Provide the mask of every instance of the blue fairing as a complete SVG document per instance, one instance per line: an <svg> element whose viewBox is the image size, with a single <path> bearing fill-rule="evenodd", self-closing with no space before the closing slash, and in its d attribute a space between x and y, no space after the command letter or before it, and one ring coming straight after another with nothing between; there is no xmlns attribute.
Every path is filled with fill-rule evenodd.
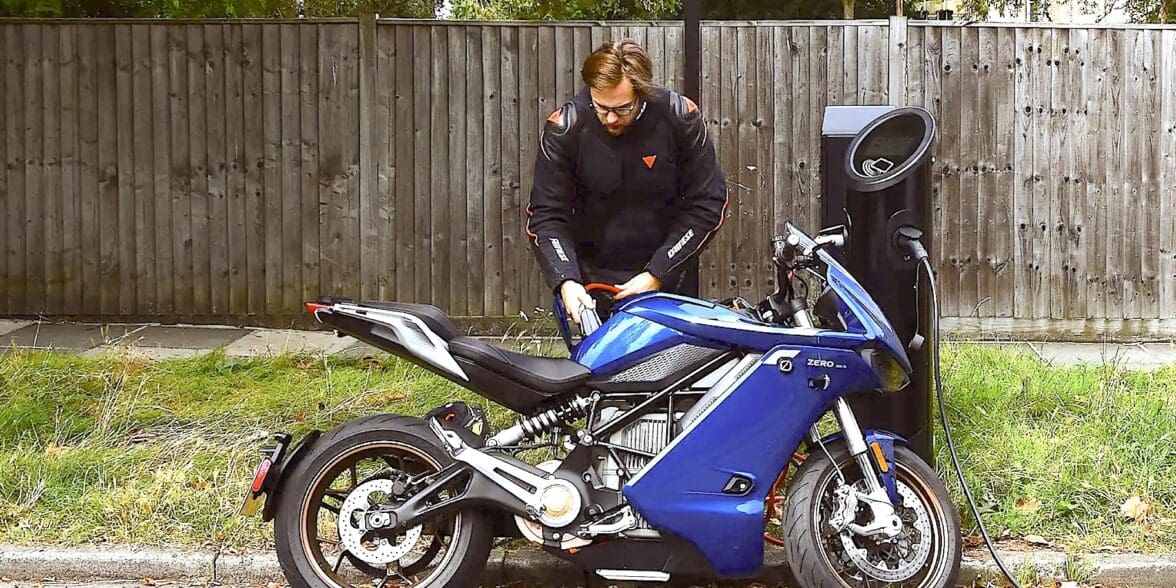
<svg viewBox="0 0 1176 588"><path fill-rule="evenodd" d="M724 577L755 574L763 565L763 501L784 464L808 430L839 396L880 387L879 375L859 351L870 345L886 351L909 372L911 366L901 342L880 309L856 280L833 258L818 250L817 255L827 266L827 284L837 295L846 330L791 328L767 324L718 304L665 293L646 293L618 303L610 320L573 348L573 359L589 368L596 377L606 376L642 362L675 345L688 344L761 356L759 362L685 430L621 490L629 502L657 529L692 542ZM735 474L752 481L752 489L742 497L721 492ZM781 357L791 357L793 368L786 373L778 366ZM811 383L828 377L828 387L817 390ZM788 229L812 246L808 237L789 225Z"/></svg>
<svg viewBox="0 0 1176 588"><path fill-rule="evenodd" d="M754 575L763 565L763 503L778 474L813 422L817 421L838 395L879 386L876 372L856 353L843 349L783 346L770 351L746 379L680 436L623 489L623 494L655 528L672 533L695 544L722 576ZM733 475L741 475L754 482L751 491L741 497L721 492ZM797 368L787 375L781 372L773 355L783 352L796 354L792 362ZM832 372L834 376L827 390L816 391L809 386L809 379ZM834 362L840 369L808 367L811 359Z"/></svg>

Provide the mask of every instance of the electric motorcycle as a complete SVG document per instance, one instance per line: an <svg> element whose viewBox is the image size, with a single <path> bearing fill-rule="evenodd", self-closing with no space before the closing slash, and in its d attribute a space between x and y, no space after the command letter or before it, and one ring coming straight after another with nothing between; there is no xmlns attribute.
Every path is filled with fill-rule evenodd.
<svg viewBox="0 0 1176 588"><path fill-rule="evenodd" d="M305 306L323 324L407 359L517 413L514 425L492 432L479 409L459 402L438 407L425 416L378 415L351 421L326 434L310 433L295 446L288 434L278 434L256 472L241 512L274 520L277 555L292 586L477 586L495 538L519 537L608 581L664 582L679 576L716 579L756 576L764 567L765 506L783 502L779 516L785 558L800 586L953 586L960 568L960 521L943 485L932 470L893 433L860 429L846 395L898 393L908 382L911 367L903 345L877 304L826 248L845 244L844 227L823 230L813 239L792 225L772 242L777 289L755 305L742 299L714 302L653 291L617 302L609 319L574 342L565 310L555 303L571 359L532 356L502 349L463 334L438 308L426 305L325 298ZM781 476L795 456L805 460L787 476Z"/></svg>

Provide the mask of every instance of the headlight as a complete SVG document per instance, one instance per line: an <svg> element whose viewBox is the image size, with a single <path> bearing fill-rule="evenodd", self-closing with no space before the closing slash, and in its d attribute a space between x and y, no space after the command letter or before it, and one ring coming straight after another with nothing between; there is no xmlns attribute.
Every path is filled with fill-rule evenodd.
<svg viewBox="0 0 1176 588"><path fill-rule="evenodd" d="M881 383L880 389L886 392L894 392L904 389L909 383L909 376L905 369L887 352L876 349L865 349L861 352L864 359L869 362L878 374Z"/></svg>

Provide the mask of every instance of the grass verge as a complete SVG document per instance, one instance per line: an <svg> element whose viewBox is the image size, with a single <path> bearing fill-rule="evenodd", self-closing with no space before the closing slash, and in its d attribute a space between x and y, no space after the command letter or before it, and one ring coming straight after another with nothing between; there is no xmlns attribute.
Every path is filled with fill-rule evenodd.
<svg viewBox="0 0 1176 588"><path fill-rule="evenodd" d="M247 549L270 544L270 526L234 514L257 457L256 449L272 431L287 430L299 435L313 429L327 429L357 416L385 412L420 415L452 398L485 405L484 400L412 365L394 358L298 357L235 359L216 352L198 358L152 362L120 354L93 359L57 353L12 351L0 356L0 542L20 544L55 543L70 544L115 543ZM1176 455L1174 451L1176 367L1154 372L1127 373L1114 367L1053 369L1027 354L1006 349L950 345L945 355L949 414L967 474L990 529L1012 537L1034 536L1078 550L1102 547L1145 552L1176 551ZM1150 512L1139 521L1123 516L1120 507L1134 495ZM958 488L940 441L939 469L960 504ZM504 410L490 410L492 421L501 426L511 419Z"/></svg>

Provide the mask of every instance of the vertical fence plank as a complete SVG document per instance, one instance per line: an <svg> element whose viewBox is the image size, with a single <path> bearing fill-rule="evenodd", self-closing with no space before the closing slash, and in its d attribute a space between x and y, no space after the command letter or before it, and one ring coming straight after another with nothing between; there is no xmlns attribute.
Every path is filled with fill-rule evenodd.
<svg viewBox="0 0 1176 588"><path fill-rule="evenodd" d="M1048 276L1051 267L1052 243L1050 227L1052 215L1049 190L1050 167L1049 152L1052 136L1048 121L1053 31L1039 28L1034 34L1034 50L1030 64L1032 111L1033 166L1032 203L1034 222L1030 228L1033 240L1031 263L1030 290L1033 307L1031 317L1049 317L1051 305Z"/></svg>
<svg viewBox="0 0 1176 588"><path fill-rule="evenodd" d="M1108 238L1107 229L1107 187L1106 146L1109 141L1106 132L1107 105L1105 101L1107 85L1107 61L1106 44L1107 30L1094 29L1090 31L1086 58L1087 66L1083 74L1083 83L1088 96L1086 109L1089 121L1086 138L1087 201L1089 205L1085 254L1088 261L1086 276L1087 318L1105 318L1107 293L1105 276Z"/></svg>
<svg viewBox="0 0 1176 588"><path fill-rule="evenodd" d="M841 28L841 39L844 55L842 65L842 78L838 80L831 80L830 83L841 85L842 105L854 105L863 104L862 89L863 85L859 73L859 62L861 55L858 45L858 31L861 27L848 24Z"/></svg>
<svg viewBox="0 0 1176 588"><path fill-rule="evenodd" d="M295 25L297 49L297 84L298 110L294 136L298 138L295 153L299 178L294 191L301 197L291 197L294 201L291 206L298 226L293 231L301 236L298 248L290 250L293 257L285 261L285 266L301 275L301 287L295 291L296 300L288 312L296 312L299 304L325 294L355 297L361 293L345 288L343 276L352 259L345 252L344 244L359 241L361 234L343 229L344 220L349 212L348 201L350 194L340 194L339 180L340 146L358 140L357 128L342 126L338 111L350 105L343 104L339 86L351 82L345 78L339 55L337 25Z"/></svg>
<svg viewBox="0 0 1176 588"><path fill-rule="evenodd" d="M519 79L518 137L519 149L518 165L519 185L517 192L517 204L515 234L515 248L520 282L520 306L526 317L531 317L539 305L546 306L546 297L542 296L541 276L526 233L528 217L526 213L533 182L533 168L537 151L540 127L548 112L540 106L539 93L538 40L536 27L524 27L519 29L518 75ZM577 33L587 42L588 28L582 28Z"/></svg>
<svg viewBox="0 0 1176 588"><path fill-rule="evenodd" d="M127 147L130 163L133 214L131 219L135 256L134 262L135 278L134 286L137 312L152 315L157 313L155 232L156 226L153 163L154 137L152 97L150 29L147 25L136 24L129 28L129 61L130 77L129 96L131 119L119 125L129 128L131 142Z"/></svg>
<svg viewBox="0 0 1176 588"><path fill-rule="evenodd" d="M410 25L393 25L396 47L396 72L394 77L395 105L393 133L395 149L396 178L395 191L397 217L394 224L397 243L396 248L399 263L396 278L396 300L406 301L415 300L415 265L414 204L414 141L415 133L413 115L414 84L413 79L413 33Z"/></svg>
<svg viewBox="0 0 1176 588"><path fill-rule="evenodd" d="M827 49L828 41L824 27L811 26L807 28L810 41L808 55L809 64L808 75L812 82L808 88L809 96L807 126L805 137L805 156L801 178L808 185L807 207L807 217L801 221L814 231L822 227L822 211L820 181L820 140L824 109L827 104L826 93L820 81L827 79ZM885 65L885 38L879 38L877 48L880 53L874 61ZM886 80L884 76L879 83L884 92L886 85Z"/></svg>
<svg viewBox="0 0 1176 588"><path fill-rule="evenodd" d="M120 210L118 169L117 102L115 46L116 31L114 27L102 27L97 29L96 51L97 55L98 107L97 114L99 122L98 139L99 183L100 203L99 207L101 258L100 268L101 282L101 314L109 316L127 311L120 302L120 247L119 214Z"/></svg>
<svg viewBox="0 0 1176 588"><path fill-rule="evenodd" d="M944 107L942 103L943 49L943 26L927 26L923 36L922 68L926 95L925 106L937 122L938 128L937 133L936 160L932 165L932 210L930 214L935 233L929 253L939 279L945 279L946 267L945 263L947 247L946 218L946 181L948 164L942 161L945 151L943 145L945 140L942 119ZM946 299L940 305L946 309Z"/></svg>
<svg viewBox="0 0 1176 588"><path fill-rule="evenodd" d="M738 291L736 248L739 240L741 211L746 190L739 175L739 145L738 126L739 118L738 90L740 83L737 56L737 25L725 24L719 26L720 83L719 92L719 107L715 113L721 115L716 146L721 169L726 171L729 202L728 209L727 230L718 232L709 247L717 253L719 284L719 295L723 297L730 296Z"/></svg>
<svg viewBox="0 0 1176 588"><path fill-rule="evenodd" d="M466 293L469 313L476 316L489 315L484 294L485 278L485 247L484 243L485 227L482 215L485 190L484 179L487 167L484 160L486 156L484 134L485 120L470 115L466 127L465 153L467 168L465 177L467 198L466 211L467 242ZM484 90L484 68L479 65L484 63L482 26L467 26L465 30L466 40L466 62L480 66L468 68L465 91L466 101L466 113L483 113L487 111L483 102ZM552 53L540 53L548 56Z"/></svg>
<svg viewBox="0 0 1176 588"><path fill-rule="evenodd" d="M81 314L81 254L79 225L79 207L82 196L79 190L79 159L78 118L77 25L61 25L60 54L62 62L60 74L60 85L62 112L61 175L61 200L62 262L61 287L63 298L61 310L68 315ZM0 144L0 166L3 166L3 148ZM0 276L3 276L2 259L0 255ZM3 185L3 172L0 172L0 186ZM0 203L0 216L3 216L2 207Z"/></svg>
<svg viewBox="0 0 1176 588"><path fill-rule="evenodd" d="M23 88L25 124L23 128L26 153L25 159L24 228L25 235L24 250L25 286L28 308L37 313L43 313L45 309L44 211L44 177L43 86L44 68L43 59L43 26L26 23L23 27L24 37L24 71Z"/></svg>
<svg viewBox="0 0 1176 588"><path fill-rule="evenodd" d="M171 160L170 155L171 135L168 66L169 49L166 27L148 27L150 62L150 112L152 145L150 154L153 208L154 239L150 246L154 263L154 291L150 293L155 302L156 312L165 317L175 315L172 269L172 244Z"/></svg>
<svg viewBox="0 0 1176 588"><path fill-rule="evenodd" d="M396 295L396 277L403 269L403 263L398 259L396 249L397 237L394 224L398 214L395 192L398 178L395 156L396 58L395 28L386 25L374 24L373 34L376 45L375 67L376 75L371 91L374 95L375 109L372 118L374 126L373 155L377 175L374 207L378 215L375 224L378 241L378 267L375 272L378 277L378 289L373 295L382 300L394 299ZM464 106L460 114L464 118Z"/></svg>
<svg viewBox="0 0 1176 588"><path fill-rule="evenodd" d="M1068 46L1063 50L1063 73L1067 100L1062 109L1063 124L1067 139L1065 170L1063 180L1065 191L1063 204L1066 221L1062 234L1066 240L1067 257L1063 266L1066 304L1065 317L1071 319L1083 319L1087 317L1086 258L1084 232L1086 228L1086 176L1088 169L1079 161L1085 159L1083 155L1085 137L1087 132L1086 99L1086 89L1082 84L1087 54L1087 31L1082 29L1069 30Z"/></svg>
<svg viewBox="0 0 1176 588"><path fill-rule="evenodd" d="M264 207L262 212L264 219L265 307L267 314L280 314L283 308L282 217L283 213L282 158L282 109L283 95L281 65L282 46L280 25L261 25L262 46L261 50L263 129L265 140L263 147L262 184Z"/></svg>
<svg viewBox="0 0 1176 588"><path fill-rule="evenodd" d="M463 157L466 126L471 118L466 115L467 102L466 95L466 32L464 27L454 26L445 28L448 76L447 129L449 164L448 176L449 182L448 193L450 236L448 254L449 311L451 315L469 316L468 291L465 283L468 278L467 269L467 253L470 243L467 228L467 159Z"/></svg>
<svg viewBox="0 0 1176 588"><path fill-rule="evenodd" d="M10 310L16 313L24 313L29 308L27 294L28 273L25 261L26 235L25 227L26 209L25 195L26 169L24 163L26 151L24 128L26 124L26 117L24 96L26 60L24 55L29 49L26 39L28 29L22 25L5 25L8 31L5 42L5 74L7 91L4 97L6 106L5 110L9 130L5 138L8 161L8 171L6 196L8 203L6 218L6 252L9 281L7 298Z"/></svg>
<svg viewBox="0 0 1176 588"><path fill-rule="evenodd" d="M977 207L975 215L976 238L973 255L973 265L976 276L976 317L994 317L997 283L991 262L994 237L1002 228L992 206L997 178L998 141L996 95L1000 88L1001 63L996 41L999 29L985 27L977 30L976 80L977 88L976 109L973 113L976 134L975 138L977 175Z"/></svg>
<svg viewBox="0 0 1176 588"><path fill-rule="evenodd" d="M773 223L774 202L776 196L774 178L775 163L774 146L774 129L776 121L774 112L773 97L774 93L773 80L775 65L772 28L760 26L755 28L755 58L757 80L756 91L756 118L755 122L758 158L756 174L756 188L759 194L755 233L758 238L755 252L752 296L759 297L774 288L774 271L768 259L771 236L775 235Z"/></svg>
<svg viewBox="0 0 1176 588"><path fill-rule="evenodd" d="M1162 318L1176 316L1176 222L1171 221L1172 211L1176 210L1176 193L1170 187L1176 184L1176 94L1167 90L1161 96L1160 157L1159 186L1166 188L1160 190L1159 198L1160 204L1159 209L1164 217L1160 224L1159 246L1160 262L1159 313ZM1160 88L1176 88L1176 30L1163 30L1160 56Z"/></svg>
<svg viewBox="0 0 1176 588"><path fill-rule="evenodd" d="M81 314L98 315L101 310L100 266L101 262L99 203L98 132L97 86L95 56L95 32L96 26L78 26L79 153L79 232L82 251L80 283L81 287ZM10 166L9 188L13 186L12 177L20 171ZM9 29L10 40L17 31L15 26ZM12 211L11 205L8 212L11 219Z"/></svg>
<svg viewBox="0 0 1176 588"><path fill-rule="evenodd" d="M136 196L134 188L134 151L133 130L136 114L133 105L133 92L132 81L133 59L131 43L131 26L120 25L115 28L115 42L116 108L112 113L116 116L117 172L118 202L117 223L119 270L118 274L119 310L121 314L140 313L143 309L138 299L136 283L138 279L136 228Z"/></svg>
<svg viewBox="0 0 1176 588"><path fill-rule="evenodd" d="M504 311L503 289L505 285L503 277L502 228L501 115L502 111L500 62L502 58L500 28L484 26L482 30L483 97L485 111L483 138L484 175L483 196L484 281L484 311L491 316L501 316Z"/></svg>
<svg viewBox="0 0 1176 588"><path fill-rule="evenodd" d="M666 75L668 88L684 93L686 89L684 66L684 52L683 25L667 24L663 26L664 32L664 43ZM770 32L770 28L761 28L760 30ZM691 96L692 99L697 100L698 96Z"/></svg>
<svg viewBox="0 0 1176 588"><path fill-rule="evenodd" d="M378 178L382 161L377 155L377 144L373 141L382 131L376 122L379 106L375 97L375 84L377 73L377 48L375 17L365 16L358 21L358 72L359 94L358 107L355 113L358 119L357 135L359 148L358 183L358 202L359 238L357 275L360 286L356 293L363 299L379 298L380 273L388 270L380 264L382 256L379 246Z"/></svg>
<svg viewBox="0 0 1176 588"><path fill-rule="evenodd" d="M751 27L735 27L734 64L736 68L735 111L735 137L737 141L737 167L733 169L730 181L737 181L739 185L736 215L737 222L732 228L736 229L733 240L734 250L732 277L737 280L736 288L730 293L752 298L755 294L754 281L757 253L757 233L760 195L756 174L758 170L757 147L755 140L756 129L753 125L755 117L755 89L758 84L755 75L755 30Z"/></svg>
<svg viewBox="0 0 1176 588"><path fill-rule="evenodd" d="M211 270L210 259L211 243L210 226L209 165L207 148L208 140L208 122L207 118L208 88L206 54L207 48L203 28L199 26L186 26L189 105L188 116L188 153L191 171L191 183L189 193L191 236L191 261L193 314L206 316L211 305Z"/></svg>
<svg viewBox="0 0 1176 588"><path fill-rule="evenodd" d="M940 239L945 265L940 268L940 283L942 287L944 312L952 316L960 316L960 282L959 263L961 243L960 210L962 197L960 179L964 163L960 158L961 142L963 131L961 116L963 109L961 42L962 29L946 29L942 30L941 79L942 107L939 120L941 124L940 141L938 148L938 158L942 160L941 199L943 223L936 234L944 236Z"/></svg>
<svg viewBox="0 0 1176 588"><path fill-rule="evenodd" d="M249 316L249 282L251 278L248 267L250 229L246 210L251 197L246 189L249 166L245 145L245 61L247 57L242 50L242 24L225 24L224 29L225 51L223 57L225 88L225 139L226 183L225 187L226 213L226 234L225 246L228 250L228 313L232 316Z"/></svg>
<svg viewBox="0 0 1176 588"><path fill-rule="evenodd" d="M993 190L988 196L985 216L989 220L986 247L987 258L983 260L990 272L990 288L987 295L992 297L989 316L1012 317L1014 301L1013 259L1014 213L1011 201L1016 182L1015 165L1017 102L1015 86L1017 52L1014 30L1002 27L995 30L997 59L992 65L992 80L994 87L986 116L996 123L990 125L995 156L992 163L995 182L988 186Z"/></svg>
<svg viewBox="0 0 1176 588"><path fill-rule="evenodd" d="M1068 304L1066 284L1068 249L1066 234L1068 215L1065 206L1067 184L1066 152L1069 148L1068 135L1062 111L1069 99L1063 72L1060 66L1061 60L1068 48L1068 30L1050 31L1049 42L1045 46L1048 76L1048 85L1045 118L1052 140L1042 147L1048 162L1048 173L1044 182L1049 203L1050 219L1047 228L1049 234L1050 254L1045 277L1050 298L1050 318L1065 318Z"/></svg>
<svg viewBox="0 0 1176 588"><path fill-rule="evenodd" d="M1143 69L1137 72L1139 94L1134 100L1138 116L1137 129L1134 135L1142 168L1139 178L1140 184L1138 202L1140 214L1138 229L1141 239L1136 248L1140 256L1140 286L1142 291L1140 311L1134 316L1143 319L1160 319L1159 284L1161 277L1158 261L1160 257L1160 209L1159 190L1172 190L1172 186L1163 186L1157 182L1159 175L1161 134L1159 128L1161 121L1161 109L1160 98L1164 93L1173 93L1173 88L1164 89L1159 83L1162 56L1160 43L1161 31L1143 28L1140 32L1143 52L1143 59L1135 64ZM1169 218L1166 222L1174 222Z"/></svg>
<svg viewBox="0 0 1176 588"><path fill-rule="evenodd" d="M519 198L520 179L519 144L519 94L520 72L518 66L518 28L504 28L502 32L501 78L500 82L502 113L501 130L502 176L501 189L502 193L501 222L504 300L505 316L517 317L522 308L520 304L521 283L520 268L522 260L519 236L522 232L519 222L520 209Z"/></svg>
<svg viewBox="0 0 1176 588"><path fill-rule="evenodd" d="M190 194L193 172L189 158L188 123L189 100L187 66L187 39L185 28L177 26L167 28L170 152L169 202L171 207L171 233L173 240L172 265L168 268L173 282L174 307L176 314L181 316L193 314L191 228Z"/></svg>
<svg viewBox="0 0 1176 588"><path fill-rule="evenodd" d="M6 99L9 95L7 77L7 69L12 56L6 52L0 59L0 230L7 230L10 191L7 183L8 169L13 166L9 158L8 146L9 130L8 118L10 113ZM9 292L15 277L8 274L8 250L7 235L0 235L0 313L6 314L11 312L10 307L11 302ZM7 40L15 26L8 24L0 24L0 48L7 50Z"/></svg>
<svg viewBox="0 0 1176 588"><path fill-rule="evenodd" d="M40 245L42 258L44 310L47 314L56 314L61 312L63 302L61 212L62 196L60 147L62 131L60 81L59 73L61 61L60 52L61 26L46 26L41 29L42 35L41 59L42 103L37 106L41 114L40 129L42 136L42 193L37 195L41 208L40 219L42 240Z"/></svg>
<svg viewBox="0 0 1176 588"><path fill-rule="evenodd" d="M430 71L431 55L431 46L428 27L413 27L414 68L418 81L413 84L413 142L416 159L414 169L414 214L416 275L415 300L421 302L433 302L431 288L432 276L426 268L431 268L432 251L429 232L431 211L429 198L430 180L430 126L429 109L430 103L429 84L419 82L419 77ZM493 109L487 108L488 114Z"/></svg>
<svg viewBox="0 0 1176 588"><path fill-rule="evenodd" d="M265 201L263 183L266 166L265 149L265 125L266 111L264 107L262 61L263 26L250 23L240 25L240 34L243 99L242 111L244 144L242 161L244 176L245 210L245 230L246 262L248 310L250 316L264 315L266 306L266 240Z"/></svg>
<svg viewBox="0 0 1176 588"><path fill-rule="evenodd" d="M1139 91L1142 60L1142 35L1141 31L1125 30L1122 35L1120 81L1120 102L1122 109L1120 124L1121 143L1119 181L1120 192L1118 202L1121 207L1122 254L1120 267L1122 291L1121 316L1125 319L1137 317L1141 304L1142 291L1139 283L1141 263L1137 249L1140 244L1140 192L1139 179L1142 174L1142 155L1138 138L1143 129L1139 128L1139 105L1136 101Z"/></svg>
<svg viewBox="0 0 1176 588"><path fill-rule="evenodd" d="M826 62L827 80L825 87L826 95L825 100L827 105L842 105L846 103L844 92L846 52L845 45L844 27L831 25L825 28L824 34L827 40Z"/></svg>
<svg viewBox="0 0 1176 588"><path fill-rule="evenodd" d="M452 314L453 299L451 295L449 268L450 259L449 250L453 240L452 227L449 222L448 185L448 174L445 170L448 166L448 126L446 118L449 96L448 69L446 65L447 54L444 31L433 26L429 32L432 52L430 82L429 128L431 165L435 172L430 175L430 232L432 255L430 260L431 268L431 300ZM510 153L504 148L501 156L507 157ZM504 272L510 264L504 263Z"/></svg>
<svg viewBox="0 0 1176 588"><path fill-rule="evenodd" d="M229 269L228 208L226 198L227 176L227 164L225 152L226 133L225 78L225 49L223 25L217 24L202 25L205 41L204 62L206 93L206 164L208 231L209 305L203 312L213 316L228 316L229 284Z"/></svg>
<svg viewBox="0 0 1176 588"><path fill-rule="evenodd" d="M1107 112L1103 125L1104 135L1109 141L1104 164L1106 168L1107 236L1108 241L1106 261L1107 305L1107 317L1111 319L1124 319L1125 307L1129 300L1125 285L1125 278L1127 269L1125 243L1131 222L1125 224L1125 216L1129 208L1125 206L1123 185L1124 179L1125 132L1123 127L1126 123L1123 108L1126 67L1125 62L1129 57L1131 45L1124 34L1117 31L1110 31L1107 36L1107 59L1106 92L1103 106Z"/></svg>
<svg viewBox="0 0 1176 588"><path fill-rule="evenodd" d="M979 156L978 136L981 131L977 111L980 85L984 83L980 75L979 28L960 28L960 50L958 74L955 81L960 85L959 103L955 106L960 110L957 121L960 135L957 165L960 169L959 176L958 217L958 246L956 250L959 285L957 292L958 317L973 317L979 308L977 265L979 234L978 228Z"/></svg>
<svg viewBox="0 0 1176 588"><path fill-rule="evenodd" d="M302 108L303 92L300 76L302 71L300 25L282 23L279 27L280 101L280 167L281 189L279 193L281 244L280 265L282 276L279 286L281 291L279 313L287 313L298 305L303 292L303 243L302 229L303 191L301 163L304 157L302 145ZM331 232L338 230L331 224L336 218L328 212L332 208L328 205L317 208L319 218L313 234L305 237L319 242L321 229ZM333 272L333 259L315 269L321 272ZM307 105L307 111L313 110L314 105ZM317 58L313 53L309 58Z"/></svg>
<svg viewBox="0 0 1176 588"><path fill-rule="evenodd" d="M787 28L783 26L774 26L771 30L772 36L773 54L773 66L772 97L774 126L772 124L773 161L771 178L773 183L772 224L773 234L783 234L786 222L791 220L791 188L792 180L790 172L792 151L791 130L793 116L791 84L792 80L790 63L791 57L790 41Z"/></svg>

